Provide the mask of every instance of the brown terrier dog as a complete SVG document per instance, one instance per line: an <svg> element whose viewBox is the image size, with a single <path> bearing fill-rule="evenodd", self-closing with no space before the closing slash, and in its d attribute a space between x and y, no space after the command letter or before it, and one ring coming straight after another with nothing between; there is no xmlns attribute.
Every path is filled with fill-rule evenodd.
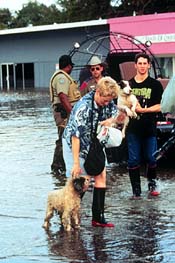
<svg viewBox="0 0 175 263"><path fill-rule="evenodd" d="M49 229L50 224L50 220L53 216L55 210L60 216L61 223L64 228L64 230L69 231L72 229L81 227L80 226L80 204L81 198L84 192L88 189L89 185L89 179L83 177L78 178L73 179L73 178L68 179L66 184L62 189L53 191L49 193L47 203L47 208L46 215L43 226L46 230Z"/></svg>

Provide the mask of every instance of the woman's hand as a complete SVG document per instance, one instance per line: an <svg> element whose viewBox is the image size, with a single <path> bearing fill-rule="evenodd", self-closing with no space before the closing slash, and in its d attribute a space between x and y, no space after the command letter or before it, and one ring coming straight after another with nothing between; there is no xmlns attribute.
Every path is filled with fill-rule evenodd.
<svg viewBox="0 0 175 263"><path fill-rule="evenodd" d="M127 114L127 113L123 111L120 111L116 118L115 117L115 122L119 124L125 123L124 122L126 118Z"/></svg>
<svg viewBox="0 0 175 263"><path fill-rule="evenodd" d="M125 111L120 111L118 115L116 115L118 116L114 118L110 118L100 122L101 127L102 126L105 126L110 127L116 124L116 123L120 124L124 123L125 119L127 115Z"/></svg>
<svg viewBox="0 0 175 263"><path fill-rule="evenodd" d="M79 177L82 172L81 168L80 167L79 163L74 163L74 164L71 171L71 175L74 179L75 178Z"/></svg>
<svg viewBox="0 0 175 263"><path fill-rule="evenodd" d="M106 126L108 127L112 126L113 122L114 124L114 119L113 118L109 118L105 120L100 122L101 127L102 126Z"/></svg>

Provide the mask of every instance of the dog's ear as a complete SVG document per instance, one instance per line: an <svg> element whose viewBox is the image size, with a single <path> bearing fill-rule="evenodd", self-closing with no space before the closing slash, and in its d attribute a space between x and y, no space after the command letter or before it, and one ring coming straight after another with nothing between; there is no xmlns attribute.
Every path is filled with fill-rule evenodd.
<svg viewBox="0 0 175 263"><path fill-rule="evenodd" d="M123 80L122 80L118 83L120 87L122 90L125 86L125 84Z"/></svg>
<svg viewBox="0 0 175 263"><path fill-rule="evenodd" d="M77 178L73 179L73 184L75 191L76 191L81 195L83 192L84 185L85 181L85 178L83 177L79 177L81 178Z"/></svg>
<svg viewBox="0 0 175 263"><path fill-rule="evenodd" d="M131 86L131 80L128 80L129 86Z"/></svg>

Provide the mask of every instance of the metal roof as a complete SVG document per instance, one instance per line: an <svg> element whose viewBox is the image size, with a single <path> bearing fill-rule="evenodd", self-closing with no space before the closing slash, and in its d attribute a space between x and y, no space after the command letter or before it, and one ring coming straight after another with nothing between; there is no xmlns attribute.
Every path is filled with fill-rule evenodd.
<svg viewBox="0 0 175 263"><path fill-rule="evenodd" d="M18 28L10 29L0 30L0 35L17 34L27 33L45 31L56 30L67 29L83 27L88 27L92 26L105 25L107 24L107 20L105 19L100 19L98 20L94 20L78 22L67 23L63 23L59 24L55 23L51 25L33 26L32 25L27 27Z"/></svg>

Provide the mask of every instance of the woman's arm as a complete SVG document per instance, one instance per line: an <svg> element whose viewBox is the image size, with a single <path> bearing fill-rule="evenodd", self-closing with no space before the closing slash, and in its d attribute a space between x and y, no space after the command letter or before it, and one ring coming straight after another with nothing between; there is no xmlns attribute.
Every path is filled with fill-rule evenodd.
<svg viewBox="0 0 175 263"><path fill-rule="evenodd" d="M74 177L74 178L79 176L81 173L80 163L79 160L80 144L80 139L78 137L74 136L72 136L72 146L73 162L74 162L71 173L72 177Z"/></svg>
<svg viewBox="0 0 175 263"><path fill-rule="evenodd" d="M125 119L127 115L124 111L120 111L117 115L116 117L112 118L112 117L103 121L102 121L99 123L103 126L107 126L109 127L116 124L117 123L119 124L124 122Z"/></svg>

